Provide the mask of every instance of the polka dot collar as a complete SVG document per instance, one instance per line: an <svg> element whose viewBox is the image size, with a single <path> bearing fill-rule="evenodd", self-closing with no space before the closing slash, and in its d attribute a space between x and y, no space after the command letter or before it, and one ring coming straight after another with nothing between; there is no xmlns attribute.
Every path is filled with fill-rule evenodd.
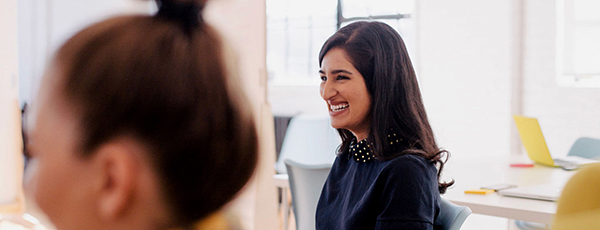
<svg viewBox="0 0 600 230"><path fill-rule="evenodd" d="M366 138L356 143L356 138L354 138L351 143L349 149L349 158L353 158L354 161L364 163L371 161L375 157L370 147L371 143ZM399 146L402 140L392 129L387 136L387 141L392 148L392 149L396 149L394 145Z"/></svg>
<svg viewBox="0 0 600 230"><path fill-rule="evenodd" d="M370 143L367 142L367 139L364 139L355 144L355 138L351 143L349 151L351 156L355 161L360 162L366 162L371 160L374 156L370 148Z"/></svg>

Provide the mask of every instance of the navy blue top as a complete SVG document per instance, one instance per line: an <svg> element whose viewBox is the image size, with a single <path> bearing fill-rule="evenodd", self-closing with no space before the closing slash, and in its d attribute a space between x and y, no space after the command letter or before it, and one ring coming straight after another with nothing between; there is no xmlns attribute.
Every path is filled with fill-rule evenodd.
<svg viewBox="0 0 600 230"><path fill-rule="evenodd" d="M347 230L354 229L361 230L378 229L434 229L434 222L439 213L440 206L437 176L437 169L433 163L421 157L407 154L387 161L372 160L365 163L347 159L345 154L336 158L323 189L317 206L316 217L316 230Z"/></svg>

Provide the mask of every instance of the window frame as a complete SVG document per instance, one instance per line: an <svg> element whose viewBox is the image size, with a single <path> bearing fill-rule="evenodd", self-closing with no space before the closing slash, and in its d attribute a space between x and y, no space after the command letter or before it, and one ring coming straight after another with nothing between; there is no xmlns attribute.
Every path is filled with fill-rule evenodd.
<svg viewBox="0 0 600 230"><path fill-rule="evenodd" d="M556 19L555 17L556 32L555 36L556 40L555 60L556 84L562 87L589 88L600 88L600 72L594 73L579 73L574 70L568 72L565 67L565 62L568 61L575 62L574 55L568 57L565 53L565 46L567 46L566 33L578 26L576 22L567 22L568 16L573 14L576 12L567 12L571 8L566 5L566 0L555 0L555 7ZM594 28L600 31L600 18L596 27ZM575 4L570 1L571 6Z"/></svg>
<svg viewBox="0 0 600 230"><path fill-rule="evenodd" d="M344 7L343 9L344 0L336 0L337 4L336 9L336 20L335 31L339 30L343 24L352 22L356 21L367 20L399 20L413 19L414 12L409 13L387 14L383 15L377 14L360 17L345 17L343 13ZM271 86L317 86L320 82L319 78L311 79L305 79L295 78L291 77L287 78L275 76L273 77L269 76L267 83ZM289 44L286 44L286 49L289 49ZM286 15L286 20L290 19ZM269 33L268 27L266 32ZM290 72L287 68L285 71ZM269 62L267 59L267 64L268 66ZM267 71L270 68L267 66ZM267 56L269 53L267 50ZM267 33L267 38L269 36ZM290 58L286 56L285 58Z"/></svg>

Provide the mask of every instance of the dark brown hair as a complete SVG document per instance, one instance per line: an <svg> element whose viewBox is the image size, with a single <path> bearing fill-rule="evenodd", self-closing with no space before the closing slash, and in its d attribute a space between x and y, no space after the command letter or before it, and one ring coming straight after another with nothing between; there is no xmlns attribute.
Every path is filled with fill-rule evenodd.
<svg viewBox="0 0 600 230"><path fill-rule="evenodd" d="M151 149L149 156L153 162L162 185L161 189L172 209L178 226L187 226L215 211L231 199L242 188L252 175L257 161L257 136L252 116L245 98L237 96L241 90L229 84L231 80L224 61L219 36L211 27L201 21L189 31L177 21L159 17L141 15L116 17L93 25L78 33L64 44L58 51L55 62L62 76L61 92L81 115L81 127L83 134L80 148L85 155L90 155L97 147L119 135L134 135ZM205 1L198 1L200 10Z"/></svg>
<svg viewBox="0 0 600 230"><path fill-rule="evenodd" d="M340 29L325 42L319 54L319 63L321 64L325 55L333 48L342 48L346 53L350 61L363 77L368 91L372 98L371 110L369 114L370 120L370 131L368 138L372 145L371 149L379 160L389 160L401 155L408 154L417 155L434 162L438 168L438 183L440 193L444 193L447 187L451 186L454 182L439 182L439 178L447 158L443 158L444 153L449 156L449 152L438 147L427 118L416 76L403 40L393 28L384 23L373 21L359 21L348 25ZM402 139L408 141L408 148L401 152L392 152L386 140L388 133L392 128ZM339 154L346 154L354 136L348 129L337 129L342 139L342 144L339 149Z"/></svg>

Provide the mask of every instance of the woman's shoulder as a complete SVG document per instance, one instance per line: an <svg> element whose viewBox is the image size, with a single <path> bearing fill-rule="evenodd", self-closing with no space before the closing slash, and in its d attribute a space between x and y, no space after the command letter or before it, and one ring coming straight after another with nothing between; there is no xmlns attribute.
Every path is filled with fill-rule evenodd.
<svg viewBox="0 0 600 230"><path fill-rule="evenodd" d="M394 158L387 161L386 160L386 165L387 167L398 166L420 166L427 167L434 166L433 162L429 160L424 158L424 157L412 154L403 154Z"/></svg>
<svg viewBox="0 0 600 230"><path fill-rule="evenodd" d="M411 154L403 154L387 161L384 163L385 165L381 173L390 174L400 174L410 176L415 176L419 178L426 177L435 176L437 172L437 168L433 162L420 156Z"/></svg>

